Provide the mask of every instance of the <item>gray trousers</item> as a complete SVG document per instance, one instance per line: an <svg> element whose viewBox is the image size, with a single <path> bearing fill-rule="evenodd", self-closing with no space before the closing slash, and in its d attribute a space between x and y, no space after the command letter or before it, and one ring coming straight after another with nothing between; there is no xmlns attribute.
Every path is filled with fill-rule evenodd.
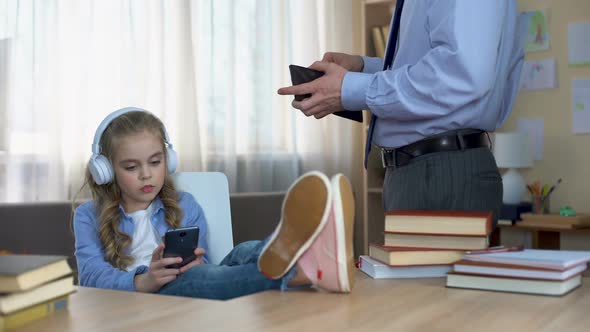
<svg viewBox="0 0 590 332"><path fill-rule="evenodd" d="M409 164L398 168L387 167L385 175L383 193L383 202L385 211L396 210L454 210L477 211L494 211L494 227L501 208L503 191L502 181L494 158L489 148L482 147L461 151L443 152L428 154L412 159Z"/></svg>

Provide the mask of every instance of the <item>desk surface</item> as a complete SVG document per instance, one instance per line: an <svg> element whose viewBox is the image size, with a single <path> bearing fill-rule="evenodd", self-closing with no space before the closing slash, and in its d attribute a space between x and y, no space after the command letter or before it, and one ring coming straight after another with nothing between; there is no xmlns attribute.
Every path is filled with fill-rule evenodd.
<svg viewBox="0 0 590 332"><path fill-rule="evenodd" d="M559 232L572 232L586 234L590 234L590 227L578 228L572 228L567 225L554 225L532 224L521 224L517 223L513 225L498 225L499 228L514 229L522 229L536 231Z"/></svg>
<svg viewBox="0 0 590 332"><path fill-rule="evenodd" d="M14 331L162 331L191 330L288 331L390 331L395 328L403 331L422 330L558 331L585 331L590 324L590 278L584 278L582 287L563 297L539 296L445 288L445 278L393 280L374 280L358 271L356 286L350 295L331 294L312 290L287 292L269 291L228 301L216 301L86 288L80 288L71 298L69 310L30 324Z"/></svg>

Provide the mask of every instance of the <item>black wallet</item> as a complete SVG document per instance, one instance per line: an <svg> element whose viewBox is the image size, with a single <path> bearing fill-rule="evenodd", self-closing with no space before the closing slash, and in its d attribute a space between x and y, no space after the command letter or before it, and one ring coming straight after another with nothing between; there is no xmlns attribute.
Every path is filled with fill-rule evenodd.
<svg viewBox="0 0 590 332"><path fill-rule="evenodd" d="M323 72L308 68L300 66L294 65L289 65L291 80L293 85L297 85L309 82L314 80L324 75ZM335 112L332 114L342 117L355 121L362 122L362 111L344 111ZM294 97L296 101L300 101L307 98L311 97L311 94L307 94L303 95L295 95Z"/></svg>

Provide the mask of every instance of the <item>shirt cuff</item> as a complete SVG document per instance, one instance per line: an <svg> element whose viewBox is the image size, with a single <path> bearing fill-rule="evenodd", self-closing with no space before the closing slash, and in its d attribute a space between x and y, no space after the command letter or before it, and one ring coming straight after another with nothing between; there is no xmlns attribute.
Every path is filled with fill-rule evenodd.
<svg viewBox="0 0 590 332"><path fill-rule="evenodd" d="M375 73L379 71L382 71L383 65L383 59L378 57L372 57L362 56L363 62L364 62L363 73L371 73L369 74Z"/></svg>
<svg viewBox="0 0 590 332"><path fill-rule="evenodd" d="M123 290L132 291L136 291L134 280L135 276L138 275L142 274L147 272L149 268L144 265L142 265L137 267L134 271L129 271L131 272L126 274L130 277L128 278L124 278L127 280L124 280L123 285Z"/></svg>
<svg viewBox="0 0 590 332"><path fill-rule="evenodd" d="M341 100L343 108L350 111L360 111L367 108L366 99L366 91L371 82L373 76L372 74L352 72L348 72L345 76L342 83L342 87Z"/></svg>

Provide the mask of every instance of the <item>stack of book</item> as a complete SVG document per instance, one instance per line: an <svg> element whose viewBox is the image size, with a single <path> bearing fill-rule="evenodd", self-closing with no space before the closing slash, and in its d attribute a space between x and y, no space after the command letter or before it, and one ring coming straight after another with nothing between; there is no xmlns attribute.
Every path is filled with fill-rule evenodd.
<svg viewBox="0 0 590 332"><path fill-rule="evenodd" d="M67 310L69 294L74 292L72 271L67 262L67 258L63 256L13 255L0 255L0 330L18 327L30 322L50 315L57 311Z"/></svg>
<svg viewBox="0 0 590 332"><path fill-rule="evenodd" d="M374 278L406 278L429 277L444 277L451 269L453 263L461 259L466 251L484 249L488 247L488 237L491 231L492 223L492 214L481 212L419 211L397 211L386 213L383 244L371 244L369 248L369 256L360 256L360 269Z"/></svg>
<svg viewBox="0 0 590 332"><path fill-rule="evenodd" d="M481 254L466 254L462 260L455 263L452 271L447 276L447 287L461 288L545 295L563 295L580 286L582 281L582 274L587 268L587 264L590 259L590 251L568 251L524 249L526 250Z"/></svg>

